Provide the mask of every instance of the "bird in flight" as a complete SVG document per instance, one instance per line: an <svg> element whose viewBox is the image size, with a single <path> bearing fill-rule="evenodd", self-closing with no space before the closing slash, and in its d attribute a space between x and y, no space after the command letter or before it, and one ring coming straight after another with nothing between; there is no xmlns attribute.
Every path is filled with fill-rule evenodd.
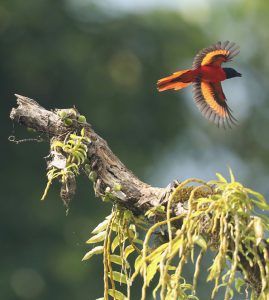
<svg viewBox="0 0 269 300"><path fill-rule="evenodd" d="M193 62L192 69L188 69L176 72L169 76L158 80L157 87L160 92L171 89L178 90L193 84L193 97L198 108L204 116L206 118L220 127L226 128L236 124L237 120L233 117L232 112L227 103L227 101L222 89L221 82L227 79L235 77L241 77L242 75L232 68L222 68L221 66L223 62L229 62L240 52L238 46L232 42L227 41L223 42L218 42L215 44L201 50L195 57Z"/></svg>

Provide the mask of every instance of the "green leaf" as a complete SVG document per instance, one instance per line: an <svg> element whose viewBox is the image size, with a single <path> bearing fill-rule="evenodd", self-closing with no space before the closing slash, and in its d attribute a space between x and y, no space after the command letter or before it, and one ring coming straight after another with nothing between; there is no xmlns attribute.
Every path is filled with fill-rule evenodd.
<svg viewBox="0 0 269 300"><path fill-rule="evenodd" d="M252 199L252 202L261 209L264 210L269 210L269 205L266 203L255 200Z"/></svg>
<svg viewBox="0 0 269 300"><path fill-rule="evenodd" d="M64 111L60 111L62 110L58 111L57 110L57 114L60 118L64 119L67 115L68 114Z"/></svg>
<svg viewBox="0 0 269 300"><path fill-rule="evenodd" d="M119 291L111 289L109 289L108 292L108 294L114 298L114 299L119 300L127 300L127 298L124 294Z"/></svg>
<svg viewBox="0 0 269 300"><path fill-rule="evenodd" d="M70 141L67 142L73 145L75 145L75 143L76 142L72 141L73 140L76 140L80 137L75 134L70 134L70 136L69 136L72 140L68 140Z"/></svg>
<svg viewBox="0 0 269 300"><path fill-rule="evenodd" d="M116 264L121 265L122 265L122 260L121 256L117 255L110 255L110 261Z"/></svg>
<svg viewBox="0 0 269 300"><path fill-rule="evenodd" d="M164 250L168 247L168 243L165 243L161 245L157 248L150 254L150 258L153 259L154 259L155 254L156 255L159 255L160 251L161 253L165 251Z"/></svg>
<svg viewBox="0 0 269 300"><path fill-rule="evenodd" d="M124 254L123 255L125 260L127 260L128 256L136 249L131 245L128 245L124 250Z"/></svg>
<svg viewBox="0 0 269 300"><path fill-rule="evenodd" d="M135 233L132 229L128 229L128 234L129 238L133 240L133 242L136 237L136 231Z"/></svg>
<svg viewBox="0 0 269 300"><path fill-rule="evenodd" d="M93 249L86 253L82 259L82 261L90 259L93 255L95 255L103 253L103 248L105 247L101 246L98 246L94 248Z"/></svg>
<svg viewBox="0 0 269 300"><path fill-rule="evenodd" d="M235 287L238 293L240 293L241 289L241 288L245 283L245 282L242 278L238 277L235 279Z"/></svg>
<svg viewBox="0 0 269 300"><path fill-rule="evenodd" d="M52 149L56 149L54 148L58 147L62 148L64 145L63 143L57 140L53 142L51 146Z"/></svg>
<svg viewBox="0 0 269 300"><path fill-rule="evenodd" d="M116 232L117 234L119 230L119 224L115 222L113 222L111 227L112 231Z"/></svg>
<svg viewBox="0 0 269 300"><path fill-rule="evenodd" d="M84 137L85 135L85 131L84 126L81 130L81 136ZM87 119L83 116L81 116L85 118L85 120Z"/></svg>
<svg viewBox="0 0 269 300"><path fill-rule="evenodd" d="M225 183L227 183L227 181L220 173L216 173L216 175L219 181Z"/></svg>
<svg viewBox="0 0 269 300"><path fill-rule="evenodd" d="M140 269L142 265L142 256L140 255L136 258L134 266L136 273L139 269L140 271Z"/></svg>
<svg viewBox="0 0 269 300"><path fill-rule="evenodd" d="M192 288L193 288L191 284L185 283L181 284L180 283L180 287L185 290L192 290Z"/></svg>
<svg viewBox="0 0 269 300"><path fill-rule="evenodd" d="M109 219L105 219L105 220L97 225L92 232L92 234L96 234L104 230L107 226L109 222Z"/></svg>
<svg viewBox="0 0 269 300"><path fill-rule="evenodd" d="M107 232L104 231L100 232L97 234L93 236L88 240L85 242L88 244L97 243L103 241L105 239L106 233Z"/></svg>
<svg viewBox="0 0 269 300"><path fill-rule="evenodd" d="M205 251L207 250L207 243L204 238L200 235L197 235L193 237L193 242L199 246Z"/></svg>
<svg viewBox="0 0 269 300"><path fill-rule="evenodd" d="M88 176L89 177L89 181L90 180L93 182L95 182L97 178L97 173L95 171L91 171Z"/></svg>
<svg viewBox="0 0 269 300"><path fill-rule="evenodd" d="M253 189L246 188L246 190L245 188L246 192L254 196L259 200L262 202L266 202L266 201L263 195L257 192L252 190Z"/></svg>
<svg viewBox="0 0 269 300"><path fill-rule="evenodd" d="M129 227L129 229L131 232L132 230L135 235L136 231L136 225L134 224L130 224Z"/></svg>
<svg viewBox="0 0 269 300"><path fill-rule="evenodd" d="M111 250L113 254L115 250L118 246L119 246L120 242L118 234L114 239L111 245Z"/></svg>
<svg viewBox="0 0 269 300"><path fill-rule="evenodd" d="M157 270L159 267L160 257L158 257L154 259L147 267L147 278L146 276L147 281L146 283L148 286L150 282L156 274Z"/></svg>
<svg viewBox="0 0 269 300"><path fill-rule="evenodd" d="M114 280L121 283L127 284L127 279L125 275L126 274L119 273L121 272L114 271L112 272L113 276L113 280ZM109 273L109 277L111 277L110 275Z"/></svg>
<svg viewBox="0 0 269 300"><path fill-rule="evenodd" d="M137 238L136 238L132 240L134 241L133 242L138 244L143 245L143 241Z"/></svg>

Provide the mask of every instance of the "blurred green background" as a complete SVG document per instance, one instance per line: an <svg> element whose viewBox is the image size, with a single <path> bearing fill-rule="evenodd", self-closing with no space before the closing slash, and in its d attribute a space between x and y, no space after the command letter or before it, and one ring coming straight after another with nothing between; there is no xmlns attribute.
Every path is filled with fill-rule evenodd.
<svg viewBox="0 0 269 300"><path fill-rule="evenodd" d="M103 291L101 258L96 257L89 262L80 262L88 248L85 244L93 227L109 213L111 206L94 197L90 182L82 176L79 180L77 193L67 216L59 197L59 187L56 183L50 191L45 202L39 201L46 183L46 166L44 158L48 153L48 143L22 143L17 145L8 141L8 136L13 135L18 139L35 137L9 120L9 111L15 104L14 92L33 98L46 108L66 108L75 105L86 117L98 133L106 139L113 150L131 170L143 180L157 186L165 186L174 179L183 180L190 177L196 177L206 180L215 178L215 172L220 172L227 176L227 166L231 167L238 180L268 197L269 165L269 140L268 136L269 114L269 57L268 53L269 39L269 1L162 0L106 0L102 1L78 0L0 0L0 55L1 135L1 181L0 237L1 241L0 298L6 300L36 299L40 300L77 299L95 299L102 296ZM232 130L221 130L210 124L201 116L193 102L190 88L179 92L157 93L156 81L172 72L189 67L197 51L219 40L231 40L241 46L241 51L232 64L244 76L223 83L224 90L235 115L240 125ZM200 283L200 299L209 299L209 289ZM132 299L140 299L137 293ZM217 299L223 298L220 292Z"/></svg>

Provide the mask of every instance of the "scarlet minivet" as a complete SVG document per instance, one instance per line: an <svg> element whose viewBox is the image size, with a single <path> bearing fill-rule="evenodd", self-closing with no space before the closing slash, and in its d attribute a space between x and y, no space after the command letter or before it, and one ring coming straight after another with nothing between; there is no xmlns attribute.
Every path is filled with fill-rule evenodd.
<svg viewBox="0 0 269 300"><path fill-rule="evenodd" d="M236 124L236 120L233 116L231 110L227 104L227 101L222 89L221 82L227 79L235 77L241 77L242 75L232 68L222 68L221 65L224 62L228 62L240 52L238 47L232 42L227 41L225 42L219 42L207 48L202 49L194 58L192 69L189 69L176 72L169 76L161 79L157 83L159 92L171 89L178 90L193 84L193 89L194 99L199 109L208 120L214 123L219 127L231 126L232 124Z"/></svg>

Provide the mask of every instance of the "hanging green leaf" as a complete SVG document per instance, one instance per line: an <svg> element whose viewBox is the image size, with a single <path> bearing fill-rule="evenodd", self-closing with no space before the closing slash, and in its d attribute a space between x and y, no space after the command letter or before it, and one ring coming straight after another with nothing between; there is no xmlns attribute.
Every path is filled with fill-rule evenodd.
<svg viewBox="0 0 269 300"><path fill-rule="evenodd" d="M110 261L116 264L121 265L123 264L123 261L121 256L112 254L111 256L110 254Z"/></svg>
<svg viewBox="0 0 269 300"><path fill-rule="evenodd" d="M134 241L133 242L137 244L143 245L143 241L140 239L136 238L132 240Z"/></svg>
<svg viewBox="0 0 269 300"><path fill-rule="evenodd" d="M142 265L142 256L140 255L136 258L134 266L136 273L139 269L140 271L140 269Z"/></svg>
<svg viewBox="0 0 269 300"><path fill-rule="evenodd" d="M92 232L92 234L96 234L104 230L107 226L110 220L109 219L105 219L105 220L97 225Z"/></svg>
<svg viewBox="0 0 269 300"><path fill-rule="evenodd" d="M111 245L111 250L113 254L115 250L115 249L129 237L125 236L124 236L121 241L118 234L114 239Z"/></svg>
<svg viewBox="0 0 269 300"><path fill-rule="evenodd" d="M95 255L103 253L103 251L104 247L102 246L98 246L94 248L93 249L86 253L82 259L82 261L90 259L93 255Z"/></svg>
<svg viewBox="0 0 269 300"><path fill-rule="evenodd" d="M114 280L121 283L127 284L127 280L126 275L116 271L114 271L112 272L113 276L113 280ZM109 277L111 277L110 275L109 273Z"/></svg>
<svg viewBox="0 0 269 300"><path fill-rule="evenodd" d="M99 233L93 236L88 240L85 242L88 244L97 243L103 241L105 238L106 233L104 230L103 232L99 232Z"/></svg>
<svg viewBox="0 0 269 300"><path fill-rule="evenodd" d="M128 300L126 296L122 293L119 291L111 289L109 289L108 292L108 294L112 297L117 300Z"/></svg>
<svg viewBox="0 0 269 300"><path fill-rule="evenodd" d="M113 254L115 250L118 246L119 246L120 242L119 236L117 235L114 239L111 245L111 250Z"/></svg>
<svg viewBox="0 0 269 300"><path fill-rule="evenodd" d="M123 254L125 261L128 257L135 249L132 245L131 245L128 245L124 250L124 254Z"/></svg>
<svg viewBox="0 0 269 300"><path fill-rule="evenodd" d="M158 257L156 258L148 265L146 270L147 274L147 283L146 281L147 286L148 286L150 282L156 274L158 267L159 269L160 258Z"/></svg>

